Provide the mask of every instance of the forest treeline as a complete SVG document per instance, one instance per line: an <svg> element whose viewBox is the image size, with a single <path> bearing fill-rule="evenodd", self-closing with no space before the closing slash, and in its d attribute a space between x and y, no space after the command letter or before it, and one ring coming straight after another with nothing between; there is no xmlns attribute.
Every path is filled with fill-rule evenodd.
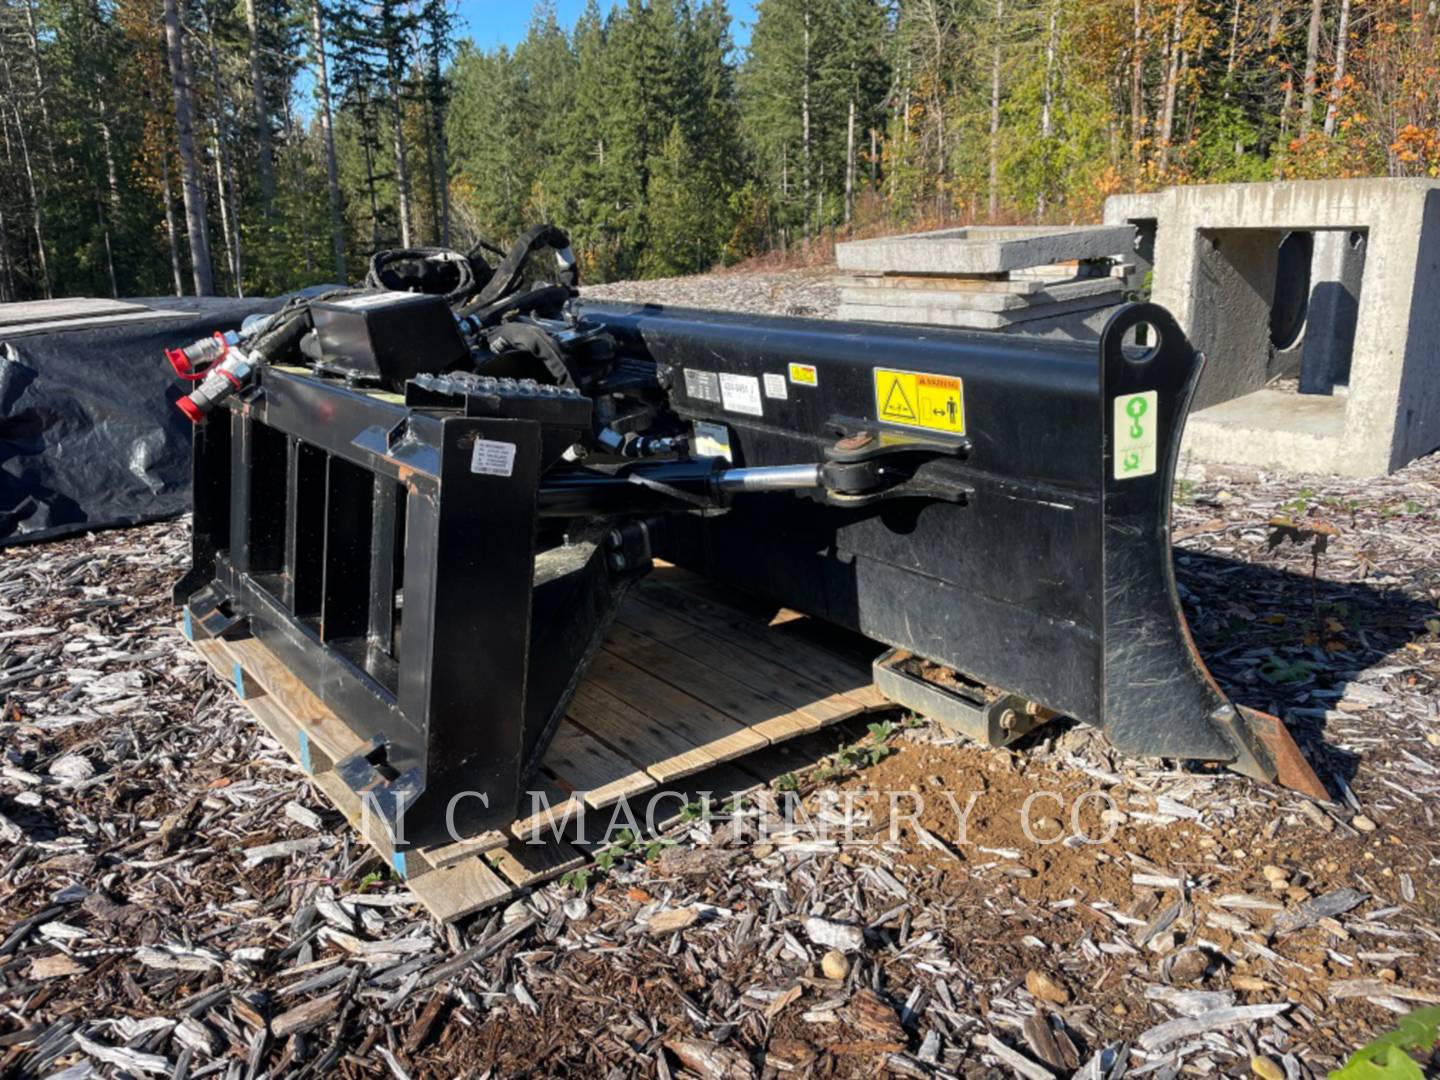
<svg viewBox="0 0 1440 1080"><path fill-rule="evenodd" d="M1367 175L1440 176L1440 4L1435 0L759 0L745 50L737 50L725 0L634 0L590 7L570 26L542 3L516 47L483 51L458 37L454 0L0 0L0 301L59 295L271 294L315 282L358 277L375 248L507 242L527 225L548 220L569 229L587 281L690 272L851 232L946 221L1092 220L1107 193L1177 183Z"/></svg>

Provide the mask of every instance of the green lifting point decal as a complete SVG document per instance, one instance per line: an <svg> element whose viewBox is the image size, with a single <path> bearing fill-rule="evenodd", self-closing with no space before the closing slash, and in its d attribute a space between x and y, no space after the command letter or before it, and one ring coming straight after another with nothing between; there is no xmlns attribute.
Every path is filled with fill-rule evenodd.
<svg viewBox="0 0 1440 1080"><path fill-rule="evenodd" d="M1153 390L1116 396L1113 403L1114 458L1113 475L1118 481L1155 474L1157 467L1158 426L1157 392Z"/></svg>

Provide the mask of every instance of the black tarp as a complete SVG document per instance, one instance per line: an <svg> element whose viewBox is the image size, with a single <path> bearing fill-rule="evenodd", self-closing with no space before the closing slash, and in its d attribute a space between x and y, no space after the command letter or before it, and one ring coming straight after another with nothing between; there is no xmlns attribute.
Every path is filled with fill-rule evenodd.
<svg viewBox="0 0 1440 1080"><path fill-rule="evenodd" d="M94 321L75 327L33 327L17 333L0 324L0 546L175 516L189 507L191 425L172 404L186 388L163 357L163 348L182 345L220 329L236 328L246 313L274 311L280 301L206 299L135 301L158 311L183 312L183 316Z"/></svg>

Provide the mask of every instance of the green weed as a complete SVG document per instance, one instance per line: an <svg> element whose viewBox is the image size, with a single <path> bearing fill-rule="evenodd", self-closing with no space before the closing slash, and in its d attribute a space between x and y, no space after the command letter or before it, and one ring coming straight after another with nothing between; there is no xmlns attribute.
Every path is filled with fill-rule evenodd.
<svg viewBox="0 0 1440 1080"><path fill-rule="evenodd" d="M1329 1080L1424 1080L1426 1073L1408 1052L1416 1049L1429 1055L1440 1035L1440 1004L1415 1011L1404 1017L1396 1028L1355 1052L1341 1068L1329 1074Z"/></svg>

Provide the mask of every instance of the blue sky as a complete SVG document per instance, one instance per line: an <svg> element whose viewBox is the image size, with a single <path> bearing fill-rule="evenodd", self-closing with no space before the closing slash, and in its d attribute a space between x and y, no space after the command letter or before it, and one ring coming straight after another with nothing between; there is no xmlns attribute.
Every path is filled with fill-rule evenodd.
<svg viewBox="0 0 1440 1080"><path fill-rule="evenodd" d="M500 45L513 46L525 36L534 5L526 0L457 0L462 23L461 37L470 36L481 49L489 49ZM737 46L744 47L749 37L748 23L754 20L755 0L730 0L729 7L732 17L731 32ZM554 0L559 22L568 29L583 11L586 0ZM615 0L601 0L602 9L614 5Z"/></svg>
<svg viewBox="0 0 1440 1080"><path fill-rule="evenodd" d="M503 45L513 48L525 37L535 6L534 0L456 0L461 22L455 36L457 40L471 38L481 50L487 50ZM731 35L737 50L743 50L749 40L749 25L754 19L757 0L727 0L731 17ZM297 72L295 105L300 115L307 119L313 114L313 73L308 63ZM558 20L568 31L586 7L586 0L553 0ZM602 10L609 10L625 0L599 0ZM331 55L332 73L334 59Z"/></svg>

